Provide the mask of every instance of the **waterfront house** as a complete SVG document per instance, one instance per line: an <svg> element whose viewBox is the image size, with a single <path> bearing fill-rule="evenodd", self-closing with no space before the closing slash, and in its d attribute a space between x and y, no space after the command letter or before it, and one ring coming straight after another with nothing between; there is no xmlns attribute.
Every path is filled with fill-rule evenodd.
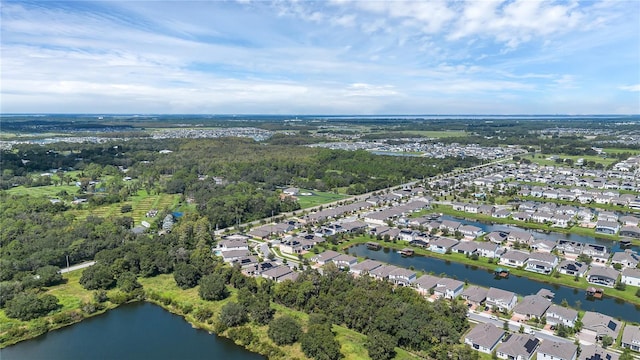
<svg viewBox="0 0 640 360"><path fill-rule="evenodd" d="M621 227L619 234L621 236L636 238L640 238L640 227L633 225L626 225Z"/></svg>
<svg viewBox="0 0 640 360"><path fill-rule="evenodd" d="M457 253L463 254L469 256L475 253L477 253L478 249L478 243L477 243L473 241L463 241L459 243L452 247L452 252Z"/></svg>
<svg viewBox="0 0 640 360"><path fill-rule="evenodd" d="M573 328L578 317L578 312L575 310L567 307L563 307L555 304L552 304L547 311L545 316L547 324L551 325L555 325L562 324L565 326Z"/></svg>
<svg viewBox="0 0 640 360"><path fill-rule="evenodd" d="M351 266L349 272L356 276L362 276L368 274L373 270L383 265L381 262L369 259L367 259L362 262Z"/></svg>
<svg viewBox="0 0 640 360"><path fill-rule="evenodd" d="M581 352L578 358L580 360L618 360L620 356L616 353L607 351L601 347L597 345L581 345Z"/></svg>
<svg viewBox="0 0 640 360"><path fill-rule="evenodd" d="M389 281L390 281L396 285L403 286L408 286L416 280L417 275L415 271L403 268L398 268L391 271L388 276Z"/></svg>
<svg viewBox="0 0 640 360"><path fill-rule="evenodd" d="M576 360L578 351L578 346L572 343L564 342L558 342L550 340L544 340L538 349L537 360Z"/></svg>
<svg viewBox="0 0 640 360"><path fill-rule="evenodd" d="M474 327L471 331L468 332L464 339L464 342L476 350L484 353L491 354L504 336L505 332L503 329L499 328L492 324L488 323L480 323Z"/></svg>
<svg viewBox="0 0 640 360"><path fill-rule="evenodd" d="M634 216L627 215L625 216L620 217L619 221L624 225L629 226L638 226L640 223L640 219Z"/></svg>
<svg viewBox="0 0 640 360"><path fill-rule="evenodd" d="M464 288L464 283L458 280L447 278L441 278L434 289L434 293L438 298L443 297L447 299L453 299L460 295Z"/></svg>
<svg viewBox="0 0 640 360"><path fill-rule="evenodd" d="M530 233L526 231L513 230L515 231L509 231L507 238L508 242L518 242L526 244L531 244L534 240L534 236Z"/></svg>
<svg viewBox="0 0 640 360"><path fill-rule="evenodd" d="M627 324L624 329L621 342L622 347L630 349L637 352L640 351L640 327L633 325Z"/></svg>
<svg viewBox="0 0 640 360"><path fill-rule="evenodd" d="M612 266L615 264L620 264L624 268L636 268L640 261L640 255L634 251L630 249L626 249L620 252L616 252L613 254L611 262Z"/></svg>
<svg viewBox="0 0 640 360"><path fill-rule="evenodd" d="M509 250L501 255L499 263L506 266L516 267L520 267L524 266L528 259L530 254L526 252L517 250Z"/></svg>
<svg viewBox="0 0 640 360"><path fill-rule="evenodd" d="M600 220L609 222L613 222L617 223L619 218L618 215L613 212L607 211L599 211L597 215L597 219Z"/></svg>
<svg viewBox="0 0 640 360"><path fill-rule="evenodd" d="M462 235L474 238L479 236L483 234L483 230L479 227L478 227L471 225L463 225L458 228L458 230Z"/></svg>
<svg viewBox="0 0 640 360"><path fill-rule="evenodd" d="M459 296L470 304L478 306L485 302L487 296L488 290L487 288L472 285L462 291L461 295Z"/></svg>
<svg viewBox="0 0 640 360"><path fill-rule="evenodd" d="M588 269L588 265L584 263L578 262L571 260L563 260L558 266L558 271L563 274L568 275L574 276L583 277Z"/></svg>
<svg viewBox="0 0 640 360"><path fill-rule="evenodd" d="M369 275L378 280L388 280L389 276L390 273L396 269L398 269L398 267L393 265L383 265L374 269L369 272Z"/></svg>
<svg viewBox="0 0 640 360"><path fill-rule="evenodd" d="M513 309L517 303L517 297L515 293L508 291L492 287L488 290L485 303L489 306L495 306L501 311L507 312Z"/></svg>
<svg viewBox="0 0 640 360"><path fill-rule="evenodd" d="M540 341L532 335L526 334L512 334L507 336L505 340L497 346L497 356L502 359L517 360L530 360L533 356L540 343Z"/></svg>
<svg viewBox="0 0 640 360"><path fill-rule="evenodd" d="M332 258L331 261L332 262L340 269L346 269L357 264L357 258L353 256L345 254L341 254L337 256Z"/></svg>
<svg viewBox="0 0 640 360"><path fill-rule="evenodd" d="M514 315L518 316L526 320L537 319L541 319L545 313L552 303L547 299L541 296L537 295L529 295L524 297L522 301L517 304L513 309Z"/></svg>
<svg viewBox="0 0 640 360"><path fill-rule="evenodd" d="M558 264L558 259L555 255L548 253L531 253L526 263L525 270L549 275Z"/></svg>
<svg viewBox="0 0 640 360"><path fill-rule="evenodd" d="M507 236L508 234L504 232L495 231L493 232L488 233L490 234L485 235L485 240L498 244L500 244L506 241L507 240Z"/></svg>
<svg viewBox="0 0 640 360"><path fill-rule="evenodd" d="M440 230L450 232L448 233L453 233L462 225L461 223L457 221L447 220L443 220L440 225Z"/></svg>
<svg viewBox="0 0 640 360"><path fill-rule="evenodd" d="M531 214L527 212L517 212L513 214L512 213L512 218L517 221L523 221L523 222L527 221L531 218Z"/></svg>
<svg viewBox="0 0 640 360"><path fill-rule="evenodd" d="M492 216L496 218L506 219L507 218L511 215L511 211L506 209L501 209L494 212L493 212Z"/></svg>
<svg viewBox="0 0 640 360"><path fill-rule="evenodd" d="M590 283L610 287L614 287L618 278L621 273L616 270L611 268L603 267L592 267L587 273L587 281Z"/></svg>
<svg viewBox="0 0 640 360"><path fill-rule="evenodd" d="M585 335L585 339L592 339L595 341L601 341L604 336L609 336L616 340L621 328L621 322L609 316L596 312L586 311L582 319L583 326L581 331L582 335Z"/></svg>
<svg viewBox="0 0 640 360"><path fill-rule="evenodd" d="M567 258L574 259L581 254L584 248L584 244L580 242L573 241L567 240L558 240L558 244L556 248L559 252Z"/></svg>
<svg viewBox="0 0 640 360"><path fill-rule="evenodd" d="M339 254L341 253L331 250L327 250L311 258L311 261L315 262L321 266L331 262L332 259L342 254Z"/></svg>
<svg viewBox="0 0 640 360"><path fill-rule="evenodd" d="M625 284L633 286L640 287L640 269L636 268L626 268L622 271L621 282Z"/></svg>
<svg viewBox="0 0 640 360"><path fill-rule="evenodd" d="M609 256L608 252L607 247L603 245L593 244L588 244L587 242L584 246L582 253L591 257L593 261L591 265L605 265L608 260Z"/></svg>
<svg viewBox="0 0 640 360"><path fill-rule="evenodd" d="M426 274L420 277L413 283L416 289L420 294L424 296L428 296L437 285L441 278Z"/></svg>
<svg viewBox="0 0 640 360"><path fill-rule="evenodd" d="M498 244L491 242L478 242L477 245L477 252L480 256L490 258L495 258L498 254L499 247Z"/></svg>
<svg viewBox="0 0 640 360"><path fill-rule="evenodd" d="M531 248L535 251L543 253L551 253L556 246L556 244L554 241L542 239L543 240L534 240L532 244L531 243Z"/></svg>
<svg viewBox="0 0 640 360"><path fill-rule="evenodd" d="M620 227L618 223L617 222L602 220L598 220L596 224L595 230L597 233L610 234L612 235L617 233L619 231Z"/></svg>
<svg viewBox="0 0 640 360"><path fill-rule="evenodd" d="M444 254L448 251L452 249L452 247L458 244L458 240L443 237L439 237L434 240L430 241L429 250L437 253Z"/></svg>

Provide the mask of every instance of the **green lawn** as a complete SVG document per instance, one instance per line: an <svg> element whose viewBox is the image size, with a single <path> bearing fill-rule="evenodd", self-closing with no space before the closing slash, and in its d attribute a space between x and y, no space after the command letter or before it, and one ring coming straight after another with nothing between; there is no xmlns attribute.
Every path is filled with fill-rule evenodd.
<svg viewBox="0 0 640 360"><path fill-rule="evenodd" d="M56 198L58 193L65 190L69 194L74 194L78 193L79 187L72 185L63 185L59 186L49 185L48 186L30 187L20 186L16 187L6 190L8 194L17 195L28 195L32 196L52 198Z"/></svg>
<svg viewBox="0 0 640 360"><path fill-rule="evenodd" d="M338 194L330 192L323 192L311 190L300 189L299 194L304 193L311 193L314 195L297 195L298 201L302 209L308 208L332 202L340 200L349 197L342 194Z"/></svg>

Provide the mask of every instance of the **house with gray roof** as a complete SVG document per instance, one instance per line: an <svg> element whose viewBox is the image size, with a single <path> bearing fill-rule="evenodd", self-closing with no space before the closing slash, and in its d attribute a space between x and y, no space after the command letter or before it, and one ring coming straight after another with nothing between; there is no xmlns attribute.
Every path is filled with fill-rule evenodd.
<svg viewBox="0 0 640 360"><path fill-rule="evenodd" d="M584 345L580 347L582 351L578 357L578 360L618 360L620 356L616 353L610 352L597 345Z"/></svg>
<svg viewBox="0 0 640 360"><path fill-rule="evenodd" d="M327 250L311 258L312 261L317 263L320 265L324 265L330 262L334 258L342 254L339 254L341 253L331 250Z"/></svg>
<svg viewBox="0 0 640 360"><path fill-rule="evenodd" d="M619 276L620 272L612 268L604 267L597 267L594 266L587 272L586 276L587 282L598 285L610 287L614 287Z"/></svg>
<svg viewBox="0 0 640 360"><path fill-rule="evenodd" d="M484 239L497 244L501 244L507 240L508 234L504 232L496 231L494 231L489 233L484 237Z"/></svg>
<svg viewBox="0 0 640 360"><path fill-rule="evenodd" d="M440 278L432 275L425 274L418 278L414 283L415 288L421 295L426 296L430 294L431 290L435 288L440 280Z"/></svg>
<svg viewBox="0 0 640 360"><path fill-rule="evenodd" d="M388 277L390 281L396 285L403 286L408 286L416 280L417 275L415 271L409 269L401 268L397 268L389 273Z"/></svg>
<svg viewBox="0 0 640 360"><path fill-rule="evenodd" d="M502 359L517 360L530 360L533 356L540 343L540 341L532 335L528 334L510 334L497 348L497 356Z"/></svg>
<svg viewBox="0 0 640 360"><path fill-rule="evenodd" d="M514 267L519 267L524 266L529 258L530 254L526 252L517 250L509 250L501 255L499 262L502 265Z"/></svg>
<svg viewBox="0 0 640 360"><path fill-rule="evenodd" d="M369 259L364 260L364 261L354 265L350 267L350 268L349 272L353 274L355 276L361 276L367 274L374 269L383 265L381 262Z"/></svg>
<svg viewBox="0 0 640 360"><path fill-rule="evenodd" d="M452 252L467 255L471 255L477 252L478 248L478 243L477 243L473 241L462 241L452 247Z"/></svg>
<svg viewBox="0 0 640 360"><path fill-rule="evenodd" d="M628 348L636 352L640 351L640 327L638 326L627 324L624 329L622 337L621 344L623 347Z"/></svg>
<svg viewBox="0 0 640 360"><path fill-rule="evenodd" d="M464 288L464 283L461 281L449 278L441 278L438 283L434 289L434 294L439 297L443 297L447 299L453 299L460 295Z"/></svg>
<svg viewBox="0 0 640 360"><path fill-rule="evenodd" d="M478 242L477 245L477 253L481 256L483 257L494 258L498 256L499 245L497 243L489 242Z"/></svg>
<svg viewBox="0 0 640 360"><path fill-rule="evenodd" d="M492 324L488 323L480 323L467 333L464 339L464 342L476 350L484 353L491 354L504 336L505 332L503 329L499 328Z"/></svg>
<svg viewBox="0 0 640 360"><path fill-rule="evenodd" d="M586 311L582 319L583 326L581 331L587 338L591 337L594 341L601 341L604 336L610 336L616 340L621 329L621 322L609 316L596 312Z"/></svg>
<svg viewBox="0 0 640 360"><path fill-rule="evenodd" d="M636 268L640 260L640 255L636 252L630 249L625 249L624 251L618 252L614 252L611 260L611 264L620 264L624 268Z"/></svg>
<svg viewBox="0 0 640 360"><path fill-rule="evenodd" d="M571 260L563 260L558 266L558 272L566 275L582 277L584 276L588 269L588 265L584 263L578 262Z"/></svg>
<svg viewBox="0 0 640 360"><path fill-rule="evenodd" d="M534 251L544 253L551 253L556 246L556 242L549 240L543 239L539 239L541 240L534 240L531 245L531 247Z"/></svg>
<svg viewBox="0 0 640 360"><path fill-rule="evenodd" d="M615 234L619 231L620 227L618 223L618 222L602 220L598 220L596 224L595 230L597 233L610 234Z"/></svg>
<svg viewBox="0 0 640 360"><path fill-rule="evenodd" d="M555 255L548 253L540 253L536 252L530 254L525 266L525 270L545 274L550 274L558 264L558 259Z"/></svg>
<svg viewBox="0 0 640 360"><path fill-rule="evenodd" d="M284 281L282 278L286 275L294 271L289 268L289 267L283 265L281 266L274 267L261 273L261 277L268 279L278 282Z"/></svg>
<svg viewBox="0 0 640 360"><path fill-rule="evenodd" d="M640 269L634 268L625 268L622 272L621 281L622 283L633 286L640 287Z"/></svg>
<svg viewBox="0 0 640 360"><path fill-rule="evenodd" d="M578 317L578 312L575 310L570 308L564 307L554 304L552 304L547 311L545 316L547 324L554 325L562 324L565 326L573 328Z"/></svg>
<svg viewBox="0 0 640 360"><path fill-rule="evenodd" d="M393 265L383 265L381 266L376 268L370 271L369 274L371 276L378 280L388 280L389 278L389 274L396 269L398 269L398 267Z"/></svg>
<svg viewBox="0 0 640 360"><path fill-rule="evenodd" d="M619 234L622 236L636 238L640 238L640 227L632 225L624 225L620 230Z"/></svg>
<svg viewBox="0 0 640 360"><path fill-rule="evenodd" d="M488 290L485 303L489 306L493 306L497 307L501 311L510 311L514 308L517 303L517 297L515 293L508 291L492 287Z"/></svg>
<svg viewBox="0 0 640 360"><path fill-rule="evenodd" d="M488 290L487 288L472 285L467 288L463 290L460 296L469 303L475 305L479 305L485 301L487 296Z"/></svg>
<svg viewBox="0 0 640 360"><path fill-rule="evenodd" d="M331 260L338 268L342 269L346 269L351 267L352 266L357 264L357 258L353 256L345 254L341 254L337 256L332 258Z"/></svg>
<svg viewBox="0 0 640 360"><path fill-rule="evenodd" d="M517 304L513 309L514 315L518 315L522 317L527 320L534 319L541 319L544 315L552 303L547 299L541 296L537 295L529 295L524 297L522 301Z"/></svg>
<svg viewBox="0 0 640 360"><path fill-rule="evenodd" d="M508 234L507 240L511 242L518 242L528 244L532 243L534 241L534 237L530 232L518 230L513 230L515 231L510 231Z"/></svg>
<svg viewBox="0 0 640 360"><path fill-rule="evenodd" d="M578 346L572 343L566 342L558 342L550 340L544 340L538 349L537 360L576 360L578 351Z"/></svg>
<svg viewBox="0 0 640 360"><path fill-rule="evenodd" d="M456 245L459 241L454 239L442 237L438 237L437 239L430 241L429 246L429 250L434 252L443 254L450 250L452 247Z"/></svg>

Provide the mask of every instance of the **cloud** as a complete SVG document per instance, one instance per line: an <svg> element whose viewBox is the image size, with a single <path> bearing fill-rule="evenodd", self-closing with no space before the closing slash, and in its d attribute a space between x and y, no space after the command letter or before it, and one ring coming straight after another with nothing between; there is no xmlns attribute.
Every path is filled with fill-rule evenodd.
<svg viewBox="0 0 640 360"><path fill-rule="evenodd" d="M630 85L620 86L619 89L632 92L640 92L640 84L636 84L634 85Z"/></svg>

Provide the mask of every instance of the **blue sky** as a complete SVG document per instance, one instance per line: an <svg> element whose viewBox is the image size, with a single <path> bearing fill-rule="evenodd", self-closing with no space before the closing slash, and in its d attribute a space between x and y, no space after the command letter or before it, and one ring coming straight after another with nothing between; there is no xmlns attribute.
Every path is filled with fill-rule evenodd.
<svg viewBox="0 0 640 360"><path fill-rule="evenodd" d="M191 113L228 114L640 114L640 0L549 1L527 0L427 1L299 1L75 1L6 1L1 2L0 104L2 113Z"/></svg>

